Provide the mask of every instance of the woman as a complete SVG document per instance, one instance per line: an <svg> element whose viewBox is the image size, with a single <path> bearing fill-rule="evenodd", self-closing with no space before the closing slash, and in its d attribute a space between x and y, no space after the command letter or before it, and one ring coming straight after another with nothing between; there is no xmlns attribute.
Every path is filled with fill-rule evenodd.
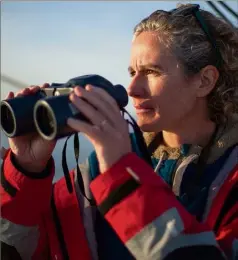
<svg viewBox="0 0 238 260"><path fill-rule="evenodd" d="M235 259L237 250L238 224L237 214L238 206L236 199L238 172L237 158L238 150L238 125L235 116L237 111L238 61L238 35L234 28L207 12L194 5L183 5L171 12L157 11L142 21L136 26L133 37L129 70L131 77L131 83L128 88L128 94L132 97L138 118L137 122L144 134L154 166L149 165L133 152L127 124L113 99L103 91L92 86L85 89L76 88L70 97L73 104L91 120L91 125L75 119L68 119L69 126L85 134L94 145L95 153L90 156L86 166L81 166L84 181L85 193L88 199L94 198L97 204L96 208L82 196L77 179L77 174L73 171L70 178L75 181L73 193L68 194L64 178L54 185L53 200L51 196L54 168L51 156L55 143L44 141L37 136L20 137L9 140L11 149L7 153L3 165L4 177L2 183L2 222L3 230L1 238L4 243L15 247L23 259L80 259L179 259L179 257L198 259L225 259L225 255L230 259ZM25 95L38 90L39 86L23 90L19 95ZM99 176L95 173L95 166L98 162ZM8 99L15 95L10 93Z"/></svg>

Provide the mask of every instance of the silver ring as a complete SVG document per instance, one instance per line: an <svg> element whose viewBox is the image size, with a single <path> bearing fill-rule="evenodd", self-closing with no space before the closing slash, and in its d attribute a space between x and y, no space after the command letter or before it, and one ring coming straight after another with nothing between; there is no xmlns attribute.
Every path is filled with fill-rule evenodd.
<svg viewBox="0 0 238 260"><path fill-rule="evenodd" d="M107 120L106 119L104 120L100 123L100 127L104 127L107 123Z"/></svg>
<svg viewBox="0 0 238 260"><path fill-rule="evenodd" d="M92 127L98 131L103 130L103 127L107 124L107 120L103 120L99 125L95 125Z"/></svg>

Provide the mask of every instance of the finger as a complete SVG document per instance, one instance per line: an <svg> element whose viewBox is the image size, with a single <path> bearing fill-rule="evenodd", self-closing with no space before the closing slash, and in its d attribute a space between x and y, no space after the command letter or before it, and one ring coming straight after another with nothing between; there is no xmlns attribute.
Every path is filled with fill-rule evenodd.
<svg viewBox="0 0 238 260"><path fill-rule="evenodd" d="M104 90L104 89L90 85L87 85L86 88L87 91L93 93L98 96L98 98L109 104L112 107L109 109L113 109L116 112L120 112L120 111L119 107L115 99Z"/></svg>
<svg viewBox="0 0 238 260"><path fill-rule="evenodd" d="M16 94L17 97L23 96L30 95L34 94L40 90L40 87L35 85L31 85L30 87L26 88L25 88Z"/></svg>
<svg viewBox="0 0 238 260"><path fill-rule="evenodd" d="M14 92L9 92L5 99L9 99L14 98Z"/></svg>
<svg viewBox="0 0 238 260"><path fill-rule="evenodd" d="M106 122L104 124L100 124L98 127L97 125L91 126L93 125L87 123L84 121L72 118L70 118L67 120L67 124L73 129L78 132L84 133L92 142L99 141L99 139L106 138L104 137L108 138L109 133L112 138L116 138L121 141L123 141L123 137L124 138L121 132L116 131L107 121L103 120L102 122Z"/></svg>
<svg viewBox="0 0 238 260"><path fill-rule="evenodd" d="M70 100L80 112L90 120L92 124L97 125L98 125L102 122L103 118L101 114L92 106L82 99L78 97L78 96L73 93L72 93L69 98Z"/></svg>
<svg viewBox="0 0 238 260"><path fill-rule="evenodd" d="M38 86L32 85L34 86L30 86L30 90L32 94L33 94L39 91L40 89L40 87Z"/></svg>
<svg viewBox="0 0 238 260"><path fill-rule="evenodd" d="M100 129L89 124L81 120L73 119L74 118L70 118L67 120L67 124L73 129L78 132L84 133L90 140L90 141L95 139L96 138L97 138L100 133Z"/></svg>
<svg viewBox="0 0 238 260"><path fill-rule="evenodd" d="M48 83L44 83L41 87L41 88L45 88L50 87L50 84Z"/></svg>
<svg viewBox="0 0 238 260"><path fill-rule="evenodd" d="M23 90L19 91L16 95L16 97L19 97L29 95L31 92L30 88L24 88Z"/></svg>
<svg viewBox="0 0 238 260"><path fill-rule="evenodd" d="M119 108L116 106L112 107L112 104L109 104L104 98L93 91L88 91L83 89L83 88L78 87L75 90L76 95L85 99L102 114L103 118L105 118L111 122L114 126L117 125L118 121L119 119L120 121L121 116ZM106 95L108 95L107 92Z"/></svg>
<svg viewBox="0 0 238 260"><path fill-rule="evenodd" d="M14 98L15 96L17 97L23 96L36 93L37 92L40 90L40 87L35 85L31 85L30 87L22 89L22 90L16 93L16 95L13 93L15 92L9 92L6 98L7 99ZM46 87L50 84L46 83L41 87L44 88Z"/></svg>

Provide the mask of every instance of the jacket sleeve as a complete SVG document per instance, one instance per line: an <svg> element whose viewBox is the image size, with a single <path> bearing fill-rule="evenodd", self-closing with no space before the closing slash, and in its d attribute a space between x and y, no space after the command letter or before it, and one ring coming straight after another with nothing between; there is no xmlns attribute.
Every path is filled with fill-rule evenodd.
<svg viewBox="0 0 238 260"><path fill-rule="evenodd" d="M21 259L47 259L48 257L46 234L44 227L44 223L43 216L46 211L50 209L50 201L52 189L52 182L54 174L54 163L52 158L50 159L46 168L43 172L34 174L25 171L19 166L15 160L11 150L8 150L2 163L1 180L1 185L0 189L1 195L1 237L0 235L2 250L3 250L2 255L7 254L12 254L19 255Z"/></svg>
<svg viewBox="0 0 238 260"><path fill-rule="evenodd" d="M219 219L218 224L219 224L216 228L216 237L218 242L220 246L229 258L230 259L238 259L238 195L238 183L236 183L233 188L228 197L226 200L225 204L223 206L222 215ZM238 177L238 167L236 167L236 173L233 175Z"/></svg>
<svg viewBox="0 0 238 260"><path fill-rule="evenodd" d="M159 176L155 174L151 167L148 165L134 153L130 153L122 158L106 172L97 177L91 184L91 189L94 195L99 209L118 235L122 241L136 259L140 260L144 259L151 260L161 259L165 260L185 258L186 259L218 259L225 259L224 254L219 247L214 234L205 223L200 223L189 213L185 209L176 198L170 188Z"/></svg>

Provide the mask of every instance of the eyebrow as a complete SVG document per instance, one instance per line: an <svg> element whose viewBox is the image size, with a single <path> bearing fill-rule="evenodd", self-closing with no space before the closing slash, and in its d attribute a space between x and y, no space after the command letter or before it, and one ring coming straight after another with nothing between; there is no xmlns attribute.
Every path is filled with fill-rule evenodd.
<svg viewBox="0 0 238 260"><path fill-rule="evenodd" d="M141 71L147 70L149 69L154 70L160 72L160 71L164 71L164 69L161 65L155 64L148 64L144 65L139 65L138 67L140 72ZM133 67L131 66L129 66L128 69L129 73L130 72L134 71Z"/></svg>

